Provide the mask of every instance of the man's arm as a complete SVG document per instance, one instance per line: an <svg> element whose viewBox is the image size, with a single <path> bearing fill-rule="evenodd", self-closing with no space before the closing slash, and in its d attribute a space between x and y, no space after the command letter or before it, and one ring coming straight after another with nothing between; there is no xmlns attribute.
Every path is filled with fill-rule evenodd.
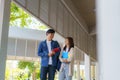
<svg viewBox="0 0 120 80"><path fill-rule="evenodd" d="M48 52L47 54L45 51L43 51L42 47L43 49L42 43L43 42L41 42L38 47L38 56L45 57L43 56L48 56Z"/></svg>
<svg viewBox="0 0 120 80"><path fill-rule="evenodd" d="M56 40L55 43L56 41L56 45L57 47L56 48L60 49L54 54L57 56L59 56L61 51L61 48L58 42Z"/></svg>

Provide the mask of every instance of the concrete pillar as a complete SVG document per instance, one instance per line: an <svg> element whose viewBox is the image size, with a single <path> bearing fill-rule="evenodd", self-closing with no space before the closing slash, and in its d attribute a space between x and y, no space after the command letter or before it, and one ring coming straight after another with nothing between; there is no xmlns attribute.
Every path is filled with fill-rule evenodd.
<svg viewBox="0 0 120 80"><path fill-rule="evenodd" d="M95 79L95 80L99 80L99 67L98 62L96 62L95 69L95 74L96 72Z"/></svg>
<svg viewBox="0 0 120 80"><path fill-rule="evenodd" d="M5 68L6 62L7 48L8 37L9 23L10 8L10 2L12 1L8 0L0 0L0 80L5 80Z"/></svg>
<svg viewBox="0 0 120 80"><path fill-rule="evenodd" d="M84 55L85 63L85 80L91 80L91 67L90 60L90 56L86 54Z"/></svg>
<svg viewBox="0 0 120 80"><path fill-rule="evenodd" d="M91 65L91 80L95 79L96 74L95 69L95 65Z"/></svg>
<svg viewBox="0 0 120 80"><path fill-rule="evenodd" d="M93 65L91 65L91 80L92 80L94 76L94 72Z"/></svg>
<svg viewBox="0 0 120 80"><path fill-rule="evenodd" d="M120 61L119 63L120 59L120 0L96 0L97 4L97 27L98 35L97 33L98 39L97 38L98 46L98 60L100 68L99 69L100 73L99 74L99 80L120 80Z"/></svg>
<svg viewBox="0 0 120 80"><path fill-rule="evenodd" d="M78 61L77 64L77 80L81 80L80 73L80 61Z"/></svg>

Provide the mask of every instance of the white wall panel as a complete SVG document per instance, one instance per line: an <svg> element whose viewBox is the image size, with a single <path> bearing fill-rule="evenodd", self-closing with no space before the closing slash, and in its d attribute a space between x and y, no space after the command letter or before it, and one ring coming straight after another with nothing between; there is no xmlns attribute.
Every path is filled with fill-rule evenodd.
<svg viewBox="0 0 120 80"><path fill-rule="evenodd" d="M74 59L77 60L77 48L75 46L74 50L75 54L74 56Z"/></svg>
<svg viewBox="0 0 120 80"><path fill-rule="evenodd" d="M63 22L64 20L63 25L63 34L65 37L68 36L69 26L69 17L68 19L69 16L68 11L65 7L64 9L64 15L63 19L64 17Z"/></svg>
<svg viewBox="0 0 120 80"><path fill-rule="evenodd" d="M36 16L38 16L39 10L39 0L30 0L32 1L27 0L27 9L31 12ZM34 7L33 8L33 6L34 6Z"/></svg>
<svg viewBox="0 0 120 80"><path fill-rule="evenodd" d="M10 56L13 56L17 58L18 60L19 58L22 59L25 57L27 57L27 59L31 58L35 57L34 58L38 57L38 53L37 55L38 50L38 46L40 41L32 40L20 39L16 38L18 39L14 38L9 38L8 43L7 55L8 55L10 59Z"/></svg>
<svg viewBox="0 0 120 80"><path fill-rule="evenodd" d="M78 22L82 25L81 26L84 30L86 33L88 31L88 27L83 19L82 17L81 19L81 16L76 9L76 8L72 2L71 0L61 0L65 5L66 6L67 6L71 14L76 18L77 22Z"/></svg>
<svg viewBox="0 0 120 80"><path fill-rule="evenodd" d="M79 57L80 53L78 48L76 49L77 53L77 60L80 60L80 55Z"/></svg>
<svg viewBox="0 0 120 80"><path fill-rule="evenodd" d="M8 39L8 43L7 54L10 55L15 55L15 43L16 39L10 38Z"/></svg>
<svg viewBox="0 0 120 80"><path fill-rule="evenodd" d="M73 24L73 18L71 14L69 17L69 36L72 37L73 37L73 31L74 33Z"/></svg>
<svg viewBox="0 0 120 80"><path fill-rule="evenodd" d="M27 40L27 45L26 56L29 57L34 57L35 55L35 44L36 42L32 40Z"/></svg>
<svg viewBox="0 0 120 80"><path fill-rule="evenodd" d="M89 35L85 33L86 34L85 39L85 51L88 55L87 51L88 53L88 39Z"/></svg>
<svg viewBox="0 0 120 80"><path fill-rule="evenodd" d="M82 43L82 47L81 47L84 52L84 37L85 39L84 35L84 31L82 29L82 38L81 39Z"/></svg>
<svg viewBox="0 0 120 80"><path fill-rule="evenodd" d="M78 23L76 27L77 27L76 35L77 37L77 48L79 45L79 32L80 34L79 29L79 25Z"/></svg>
<svg viewBox="0 0 120 80"><path fill-rule="evenodd" d="M39 16L40 14L40 19L46 23L48 24L49 16L49 0L40 0L40 12Z"/></svg>
<svg viewBox="0 0 120 80"><path fill-rule="evenodd" d="M82 30L80 26L79 27L79 46L81 50L82 46L83 42L82 44L82 37L83 39L82 34Z"/></svg>
<svg viewBox="0 0 120 80"><path fill-rule="evenodd" d="M89 38L86 37L88 37L88 33L85 31L88 31L87 27L86 29L82 28L87 26L83 23L85 22L81 20L78 18L74 16L77 15L74 8L73 7L72 3L68 3L68 7L69 7L71 8L67 8L65 4L59 0L27 0L27 4L26 2L25 4L26 1L22 0L17 0L18 1L18 2L15 0L13 0L17 3L21 6L27 6L27 8L26 10L35 16L36 16L40 15L39 16L38 18L42 21L46 23L48 25L53 28L59 33L65 37L67 36L71 36L75 38L76 39L75 43L77 47L78 47L82 50L87 53L90 53L88 49L88 44ZM76 18L75 21L76 19L75 23L76 21L75 25L76 23L76 27L75 29L74 22L74 18ZM91 46L93 50L93 54L95 51L94 46ZM67 0L65 0L66 3L66 1L70 2ZM72 14L72 18L70 17ZM77 28L80 27L81 29ZM25 8L26 8L26 7L22 7ZM68 10L71 9L73 10ZM71 12L72 11L74 12ZM80 21L82 22L79 22ZM81 24L83 25L80 25ZM77 37L74 37L75 36ZM94 44L94 41L93 42Z"/></svg>
<svg viewBox="0 0 120 80"><path fill-rule="evenodd" d="M16 55L19 56L25 56L26 43L26 40L18 39L17 42L16 51Z"/></svg>
<svg viewBox="0 0 120 80"><path fill-rule="evenodd" d="M87 43L86 40L85 36L86 38L86 36L84 31L82 29L82 35L81 42L82 40L82 45L81 49L86 52L85 49L85 43Z"/></svg>
<svg viewBox="0 0 120 80"><path fill-rule="evenodd" d="M74 42L76 46L77 43L77 23L75 21L74 26Z"/></svg>
<svg viewBox="0 0 120 80"><path fill-rule="evenodd" d="M72 17L70 13L68 17L69 20L67 21L69 21L68 26L68 35L71 36L71 31L70 33L71 29L70 30L71 26L72 22L71 24L72 20L71 19Z"/></svg>
<svg viewBox="0 0 120 80"><path fill-rule="evenodd" d="M81 37L82 39L81 35L82 35L80 30L80 26L78 26L78 31L80 32L77 33L78 35L77 39L78 37L78 47L81 48L82 47L80 41L81 43Z"/></svg>
<svg viewBox="0 0 120 80"><path fill-rule="evenodd" d="M24 7L26 6L26 1L28 0L15 0Z"/></svg>
<svg viewBox="0 0 120 80"><path fill-rule="evenodd" d="M57 11L58 9L57 16L57 31L61 34L63 35L63 5L59 0L58 5Z"/></svg>
<svg viewBox="0 0 120 80"><path fill-rule="evenodd" d="M85 38L85 45L84 43L85 47L85 51L88 55L87 51L88 53L88 35L86 33Z"/></svg>
<svg viewBox="0 0 120 80"><path fill-rule="evenodd" d="M73 23L71 28L72 30L72 37L75 38L75 37L74 33L76 29L75 30L76 24L76 22L74 18L73 19Z"/></svg>
<svg viewBox="0 0 120 80"><path fill-rule="evenodd" d="M84 45L84 41L85 43L84 39L85 41L84 37L85 39L84 34L84 33L83 29L79 26L79 32L80 30L79 34L80 35L79 38L80 43L79 41L79 47L82 48L80 49L84 51L84 47L83 49Z"/></svg>
<svg viewBox="0 0 120 80"><path fill-rule="evenodd" d="M38 48L40 41L36 41L35 44L35 57L38 57Z"/></svg>
<svg viewBox="0 0 120 80"><path fill-rule="evenodd" d="M95 45L96 41L91 37L87 37L89 38L88 45L88 50L91 56L95 59L96 59L96 43Z"/></svg>
<svg viewBox="0 0 120 80"><path fill-rule="evenodd" d="M50 7L49 18L49 22L50 26L54 28L56 31L56 25L57 21L56 23L57 19L57 7L58 1L56 0L50 0Z"/></svg>

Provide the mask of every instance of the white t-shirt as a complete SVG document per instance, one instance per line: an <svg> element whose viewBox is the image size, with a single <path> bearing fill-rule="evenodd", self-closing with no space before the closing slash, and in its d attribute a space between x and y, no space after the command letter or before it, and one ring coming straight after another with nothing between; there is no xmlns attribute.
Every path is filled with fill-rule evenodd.
<svg viewBox="0 0 120 80"><path fill-rule="evenodd" d="M47 43L48 51L51 52L51 41L47 41ZM49 57L49 63L47 64L52 65L52 57Z"/></svg>
<svg viewBox="0 0 120 80"><path fill-rule="evenodd" d="M69 48L66 48L66 52L68 52Z"/></svg>

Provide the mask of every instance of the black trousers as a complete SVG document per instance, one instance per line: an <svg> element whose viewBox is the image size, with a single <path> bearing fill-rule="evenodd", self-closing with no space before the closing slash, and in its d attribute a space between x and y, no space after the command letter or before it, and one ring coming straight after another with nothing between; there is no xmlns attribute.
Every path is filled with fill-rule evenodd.
<svg viewBox="0 0 120 80"><path fill-rule="evenodd" d="M43 67L42 65L40 73L40 79L43 80L47 80L47 74L48 76L48 80L54 80L56 68L54 67L56 66L48 65L48 67Z"/></svg>

